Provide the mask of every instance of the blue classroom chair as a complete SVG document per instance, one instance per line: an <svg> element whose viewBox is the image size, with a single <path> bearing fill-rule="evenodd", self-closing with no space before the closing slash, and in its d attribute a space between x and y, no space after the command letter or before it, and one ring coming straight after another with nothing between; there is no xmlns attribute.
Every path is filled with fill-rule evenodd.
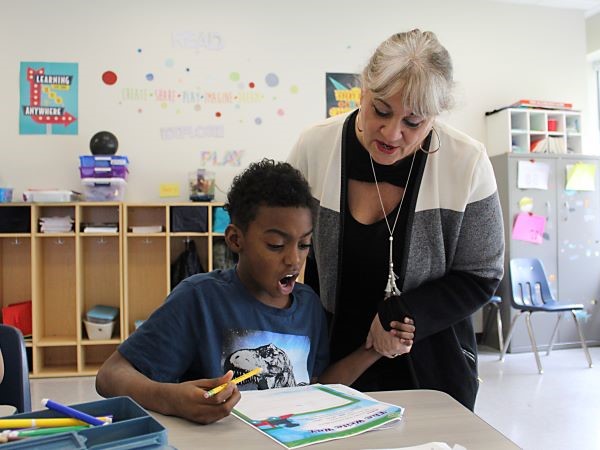
<svg viewBox="0 0 600 450"><path fill-rule="evenodd" d="M535 312L557 313L558 317L551 337L547 353L549 355L553 347L557 331L564 312L571 312L580 338L581 345L584 351L589 367L592 368L592 361L576 313L584 309L582 304L561 304L552 295L542 262L536 258L515 258L510 261L511 306L519 311L514 317L504 346L499 360L503 361L507 349L513 334L515 323L524 312L532 349L534 353L539 373L543 373L543 370L531 322L531 315Z"/></svg>
<svg viewBox="0 0 600 450"><path fill-rule="evenodd" d="M0 347L4 362L4 378L0 384L0 404L10 405L15 407L19 413L27 412L31 411L31 401L29 377L29 373L24 339L20 330L14 327L8 325L0 324Z"/></svg>
<svg viewBox="0 0 600 450"><path fill-rule="evenodd" d="M489 306L490 311L488 315L484 326L482 338L482 342L486 342L487 334L493 318L493 313L495 312L497 326L498 340L499 350L502 351L504 345L503 332L503 328L501 314L501 308L502 298L499 296L493 295L485 306Z"/></svg>

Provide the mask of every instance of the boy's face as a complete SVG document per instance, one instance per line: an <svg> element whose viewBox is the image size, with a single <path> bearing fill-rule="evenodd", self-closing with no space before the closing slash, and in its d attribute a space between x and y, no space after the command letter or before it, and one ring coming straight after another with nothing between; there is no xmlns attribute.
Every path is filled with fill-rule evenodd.
<svg viewBox="0 0 600 450"><path fill-rule="evenodd" d="M276 207L260 206L256 217L249 225L245 233L233 225L226 230L226 237L231 249L239 254L238 273L241 280L252 295L265 304L281 308L288 306L290 294L310 249L312 233L312 217L310 209L301 207Z"/></svg>

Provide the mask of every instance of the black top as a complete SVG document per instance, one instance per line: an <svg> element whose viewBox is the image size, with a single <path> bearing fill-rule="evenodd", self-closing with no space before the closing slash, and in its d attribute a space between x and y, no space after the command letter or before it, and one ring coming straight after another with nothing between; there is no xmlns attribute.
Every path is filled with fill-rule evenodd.
<svg viewBox="0 0 600 450"><path fill-rule="evenodd" d="M332 362L339 360L364 344L379 303L383 300L389 268L389 232L384 219L372 224L366 225L355 220L351 213L346 200L344 217L341 284L337 310L331 333L331 354ZM353 387L362 391L369 391L416 388L406 355L391 359L383 357L370 368L354 383ZM369 154L359 142L355 132L354 122L351 120L347 128L346 141L346 170L349 178L361 181L374 182ZM409 199L416 197L411 194L420 168L427 156L419 150L416 155L412 174L394 233L394 266L397 274L400 267L406 236L406 224L409 208L415 208ZM385 166L374 163L378 182L385 181L401 187L405 187L413 156L401 159L396 165ZM392 228L400 200L398 205L386 215L389 223ZM402 279L397 279L397 285L402 290Z"/></svg>

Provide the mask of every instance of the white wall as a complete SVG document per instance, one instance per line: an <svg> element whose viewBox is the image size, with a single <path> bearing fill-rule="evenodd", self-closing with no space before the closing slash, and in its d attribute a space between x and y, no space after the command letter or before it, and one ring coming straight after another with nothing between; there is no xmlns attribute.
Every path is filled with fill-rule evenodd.
<svg viewBox="0 0 600 450"><path fill-rule="evenodd" d="M598 13L586 19L586 29L587 51L588 53L592 53L600 50L600 13Z"/></svg>
<svg viewBox="0 0 600 450"><path fill-rule="evenodd" d="M453 56L458 87L458 107L444 119L485 142L484 112L504 106L522 98L568 101L587 115L587 80L585 19L581 11L466 0L373 1L365 2L306 0L301 2L174 0L169 1L107 0L100 2L57 0L50 2L23 0L4 8L0 20L0 41L3 45L0 81L4 93L0 108L0 123L4 134L1 147L0 186L14 186L17 196L26 188L58 187L79 190L78 155L87 154L90 137L99 129L114 132L120 140L119 154L127 155L132 162L126 201L159 201L159 183L180 183L180 201L187 199L186 173L201 166L202 155L215 154L218 164L234 151L243 151L241 166L206 164L217 172L217 184L226 191L233 176L245 165L264 156L284 160L301 129L325 116L325 72L359 72L376 45L390 34L416 27L434 31ZM79 63L79 135L18 135L19 67L22 61L73 62ZM167 89L197 92L205 97L196 106L179 100L163 105L156 100L130 101L124 94L128 88L144 90ZM223 125L224 137L161 140L161 129L176 127ZM265 96L258 102L211 103L207 101L209 91L242 95L252 92ZM217 37L211 41L196 41L196 49L172 43L173 32ZM105 70L115 70L120 80L113 86L104 85L100 76ZM274 72L281 82L275 87L267 87L264 76ZM223 45L218 51L206 48L220 39ZM240 73L240 82L229 79L232 71ZM585 153L599 153L599 149L586 146ZM150 71L155 77L151 83L144 78ZM254 90L247 88L250 81L257 83Z"/></svg>

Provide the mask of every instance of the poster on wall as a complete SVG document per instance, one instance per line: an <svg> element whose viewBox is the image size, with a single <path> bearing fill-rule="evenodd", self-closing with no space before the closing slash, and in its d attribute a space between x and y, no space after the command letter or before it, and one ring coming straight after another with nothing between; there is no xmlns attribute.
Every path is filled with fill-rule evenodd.
<svg viewBox="0 0 600 450"><path fill-rule="evenodd" d="M20 71L20 101L19 132L24 135L39 134L78 135L77 119L78 115L78 63L27 62L21 62Z"/></svg>
<svg viewBox="0 0 600 450"><path fill-rule="evenodd" d="M326 117L331 117L351 111L359 107L360 103L360 97L361 91L359 85L359 77L357 74L341 73L326 73Z"/></svg>

